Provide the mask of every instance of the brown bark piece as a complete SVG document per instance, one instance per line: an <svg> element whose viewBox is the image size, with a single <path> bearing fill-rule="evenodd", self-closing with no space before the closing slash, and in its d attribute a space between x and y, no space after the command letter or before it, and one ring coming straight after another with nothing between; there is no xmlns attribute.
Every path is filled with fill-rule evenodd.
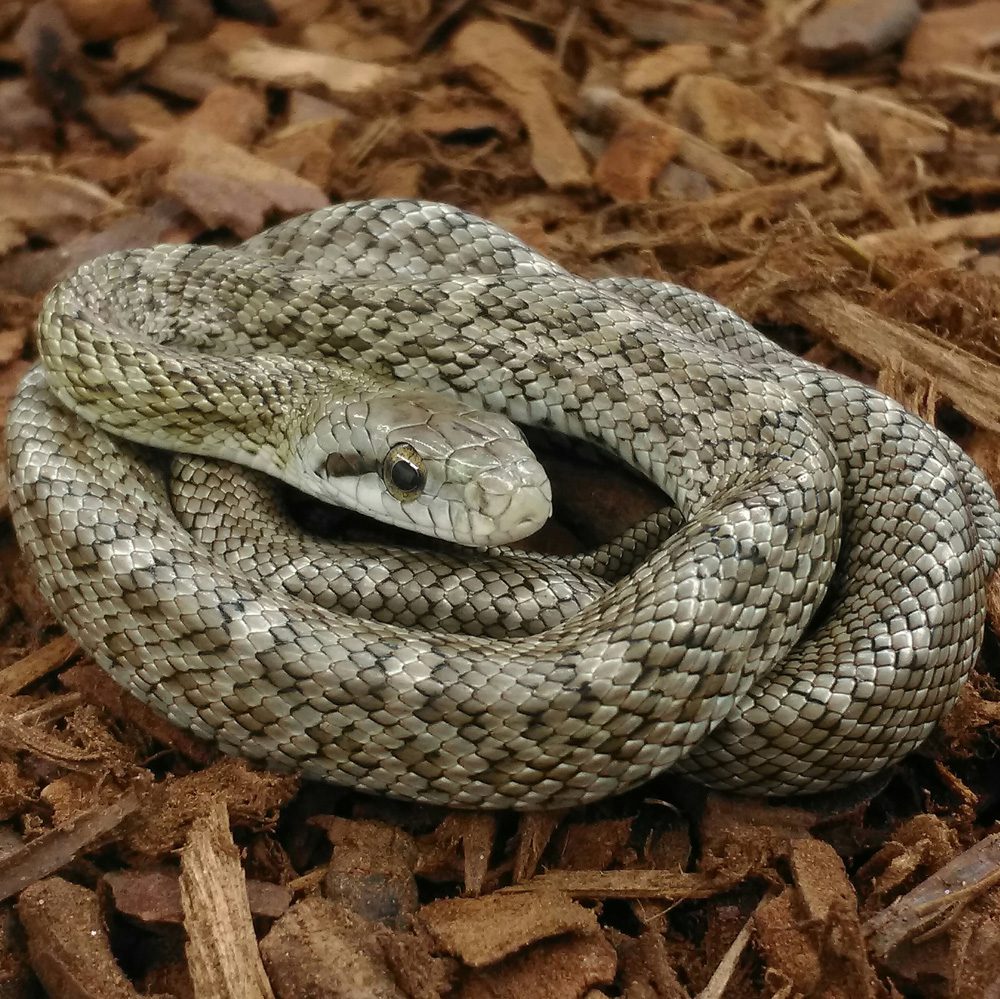
<svg viewBox="0 0 1000 999"><path fill-rule="evenodd" d="M576 999L597 986L610 984L615 978L617 963L616 951L601 933L543 941L490 967L472 972L457 992L458 999L522 999L528 995L538 999Z"/></svg>
<svg viewBox="0 0 1000 999"><path fill-rule="evenodd" d="M26 687L52 672L58 670L78 655L80 650L75 640L66 634L55 639L21 659L0 670L0 695L10 695L18 693Z"/></svg>
<svg viewBox="0 0 1000 999"><path fill-rule="evenodd" d="M938 816L922 814L914 817L895 830L889 840L858 870L858 882L869 886L866 895L866 908L872 915L902 889L915 887L915 883L942 867L958 853L958 837L954 831Z"/></svg>
<svg viewBox="0 0 1000 999"><path fill-rule="evenodd" d="M143 923L167 924L183 922L184 916L178 871L168 868L147 870L131 870L107 873L102 880L109 890L112 902L119 912ZM287 910L291 902L291 892L284 886L247 878L246 890L251 912L254 917L277 919Z"/></svg>
<svg viewBox="0 0 1000 999"><path fill-rule="evenodd" d="M759 907L755 916L756 939L763 955L769 977L777 984L784 985L790 991L807 995L814 991L820 979L820 961L815 941L807 930L797 904L797 893L791 888L766 901Z"/></svg>
<svg viewBox="0 0 1000 999"><path fill-rule="evenodd" d="M835 2L824 5L818 12L802 21L798 32L798 45L804 61L810 65L821 66L834 66L871 57L900 43L908 37L920 18L922 10L916 0L850 0L850 2Z"/></svg>
<svg viewBox="0 0 1000 999"><path fill-rule="evenodd" d="M899 899L867 921L865 928L873 953L884 959L892 950L939 921L952 907L961 907L997 884L1000 870L1000 834L992 834L974 845Z"/></svg>
<svg viewBox="0 0 1000 999"><path fill-rule="evenodd" d="M380 947L397 983L408 999L436 999L450 995L463 969L458 959L440 954L433 938L419 923L413 933L393 932L379 933Z"/></svg>
<svg viewBox="0 0 1000 999"><path fill-rule="evenodd" d="M85 697L88 703L98 705L114 717L136 726L151 738L160 742L187 758L206 766L218 758L218 752L208 743L173 725L114 681L111 676L89 659L63 671L59 679L67 689L78 692Z"/></svg>
<svg viewBox="0 0 1000 999"><path fill-rule="evenodd" d="M792 872L806 912L810 920L826 921L835 905L850 905L855 903L855 893L848 879L842 860L829 844L809 837L796 840L791 846L789 859Z"/></svg>
<svg viewBox="0 0 1000 999"><path fill-rule="evenodd" d="M589 899L621 898L630 899L692 899L712 897L732 887L735 880L696 873L679 873L655 870L603 871L569 871L553 870L520 884L503 889L501 893L518 893L524 891L555 891L564 893L574 898Z"/></svg>
<svg viewBox="0 0 1000 999"><path fill-rule="evenodd" d="M186 839L190 825L198 817L203 815L213 802L224 802L232 821L245 825L267 826L274 822L279 809L293 797L299 782L296 777L256 771L246 761L224 757L205 769L155 785L145 799L141 813L129 824L127 843L129 848L145 856L157 858L181 845Z"/></svg>
<svg viewBox="0 0 1000 999"><path fill-rule="evenodd" d="M535 941L566 933L583 934L594 933L598 927L594 912L576 903L567 895L558 891L538 890L518 895L494 894L478 899L447 899L431 903L420 910L419 919L445 952L452 954L471 967L482 967L500 960Z"/></svg>
<svg viewBox="0 0 1000 999"><path fill-rule="evenodd" d="M395 69L377 64L350 59L327 53L278 46L258 39L232 53L229 60L229 69L234 76L257 80L268 84L293 88L320 85L332 96L370 91L383 87L396 81L400 75Z"/></svg>
<svg viewBox="0 0 1000 999"><path fill-rule="evenodd" d="M0 286L27 295L33 295L49 289L59 278L84 262L103 253L139 246L146 246L168 241L173 234L185 236L187 231L180 228L183 209L175 200L165 198L155 202L136 214L123 215L107 227L96 232L85 232L65 242L57 248L15 255L0 263ZM9 368L2 377L8 377Z"/></svg>
<svg viewBox="0 0 1000 999"><path fill-rule="evenodd" d="M855 183L874 210L880 210L895 226L911 226L914 222L913 216L905 202L889 192L884 180L862 147L852 135L831 125L826 125L826 134L832 150L847 178Z"/></svg>
<svg viewBox="0 0 1000 999"><path fill-rule="evenodd" d="M57 233L68 224L74 225L91 220L99 215L120 211L120 203L100 187L72 176L54 172L13 168L0 168L0 217L23 227L25 231L37 234L48 235Z"/></svg>
<svg viewBox="0 0 1000 999"><path fill-rule="evenodd" d="M854 892L840 858L828 844L814 839L802 839L791 846L790 862L796 882L796 890L787 889L779 895L762 903L755 916L757 938L773 981L794 992L811 996L818 988L831 999L873 999L878 994L875 976L867 960Z"/></svg>
<svg viewBox="0 0 1000 999"><path fill-rule="evenodd" d="M552 836L565 816L565 812L557 811L534 813L524 813L519 816L514 863L513 880L515 884L523 882L535 875L539 862Z"/></svg>
<svg viewBox="0 0 1000 999"><path fill-rule="evenodd" d="M629 999L690 999L690 995L681 983L667 947L663 934L652 929L647 929L637 938L623 936L616 942L620 962L619 977L624 989L623 994Z"/></svg>
<svg viewBox="0 0 1000 999"><path fill-rule="evenodd" d="M128 792L108 806L103 806L84 813L67 825L46 832L25 846L0 857L0 900L5 899L43 878L54 873L95 845L104 843L108 834L117 829L123 821L140 806L136 793Z"/></svg>
<svg viewBox="0 0 1000 999"><path fill-rule="evenodd" d="M735 42L743 35L743 31L732 9L724 4L699 0L695 3L677 4L678 9L656 2L651 3L647 0L600 0L599 7L606 16L619 23L632 38L641 42L699 43L715 47L725 47Z"/></svg>
<svg viewBox="0 0 1000 999"><path fill-rule="evenodd" d="M242 238L247 238L263 228L265 215L275 210L291 215L326 206L329 198L317 186L236 146L206 133L186 132L180 141L176 157L163 183L164 190L174 195L211 228L227 226Z"/></svg>
<svg viewBox="0 0 1000 999"><path fill-rule="evenodd" d="M830 340L874 369L900 364L901 357L935 381L938 393L950 400L957 410L982 426L995 431L1000 430L1000 374L997 366L953 345L943 342L919 327L891 321L863 306L849 301L835 292L822 291L801 294L782 302L780 311L790 320Z"/></svg>
<svg viewBox="0 0 1000 999"><path fill-rule="evenodd" d="M589 822L569 823L564 827L558 852L558 868L562 870L606 870L614 866L619 866L626 855L626 847L632 831L633 819L629 817L622 819L612 819Z"/></svg>
<svg viewBox="0 0 1000 999"><path fill-rule="evenodd" d="M112 3L102 0L58 0L60 6L75 31L86 41L98 41L117 38L152 27L157 22L156 14L149 0L116 0Z"/></svg>
<svg viewBox="0 0 1000 999"><path fill-rule="evenodd" d="M532 46L514 29L496 22L474 21L465 25L452 40L452 52L456 62L479 69L489 89L518 114L530 135L532 151L532 163L541 178L553 189L589 181L589 170L582 153L560 116L552 92L566 91L566 83L557 67Z"/></svg>
<svg viewBox="0 0 1000 999"><path fill-rule="evenodd" d="M815 166L823 163L827 155L826 145L808 130L788 118L753 90L721 77L689 76L679 83L674 92L673 98L679 110L693 118L702 136L709 142L726 151L733 151L749 144L774 161L796 165Z"/></svg>
<svg viewBox="0 0 1000 999"><path fill-rule="evenodd" d="M622 88L626 93L634 94L666 87L681 76L690 73L701 73L711 71L712 65L710 48L703 44L677 44L664 46L654 51L639 56L630 62L625 70L622 81Z"/></svg>
<svg viewBox="0 0 1000 999"><path fill-rule="evenodd" d="M18 901L17 911L27 935L28 951L33 969L50 996L57 996L61 999L139 999L139 993L123 973L112 955L97 899L93 892L58 878L50 878L26 888Z"/></svg>
<svg viewBox="0 0 1000 999"><path fill-rule="evenodd" d="M268 162L291 172L322 189L328 186L337 161L337 152L334 139L339 124L335 119L329 118L292 124L281 130L273 133L255 148L254 154Z"/></svg>
<svg viewBox="0 0 1000 999"><path fill-rule="evenodd" d="M325 894L331 900L373 922L400 925L418 908L418 894L413 872L416 864L417 850L412 837L402 830L384 823L321 817L314 822L325 829L334 849L324 883Z"/></svg>
<svg viewBox="0 0 1000 999"><path fill-rule="evenodd" d="M984 0L978 3L924 11L907 44L901 70L907 74L918 75L933 71L943 66L958 65L978 68L984 55L1000 43L1000 3L995 0Z"/></svg>
<svg viewBox="0 0 1000 999"><path fill-rule="evenodd" d="M279 919L260 944L261 953L279 999L307 996L317 999L403 999L404 995L398 987L373 935L374 927L359 916L325 899L309 898L298 903Z"/></svg>
<svg viewBox="0 0 1000 999"><path fill-rule="evenodd" d="M683 128L652 113L642 104L608 88L594 87L584 91L584 99L596 114L611 121L615 129L647 129L655 134L664 131L677 141L676 156L679 162L701 173L725 190L734 191L757 188L757 182L753 174L737 163L726 153Z"/></svg>
<svg viewBox="0 0 1000 999"><path fill-rule="evenodd" d="M216 88L184 120L181 127L191 132L206 131L225 141L246 148L259 136L267 121L267 109L263 95L243 86L230 85Z"/></svg>
<svg viewBox="0 0 1000 999"><path fill-rule="evenodd" d="M194 822L186 845L181 854L181 896L188 939L187 952L192 981L197 995L236 999L273 999L274 994L265 973L255 937L243 870L231 835L225 802L216 800L211 803L205 814Z"/></svg>
<svg viewBox="0 0 1000 999"><path fill-rule="evenodd" d="M663 123L637 121L625 122L616 132L594 168L594 183L616 200L624 202L646 200L651 197L656 180L680 150L680 139L676 130Z"/></svg>
<svg viewBox="0 0 1000 999"><path fill-rule="evenodd" d="M50 110L39 101L27 79L14 79L0 82L0 119L4 124L3 132L0 136L0 149L12 150L49 147L55 139L55 124Z"/></svg>
<svg viewBox="0 0 1000 999"><path fill-rule="evenodd" d="M775 859L787 857L795 841L806 837L815 820L815 815L790 807L774 807L752 800L713 795L708 798L701 820L701 840L704 853L702 869L724 880L739 881L751 874L759 874L774 867Z"/></svg>

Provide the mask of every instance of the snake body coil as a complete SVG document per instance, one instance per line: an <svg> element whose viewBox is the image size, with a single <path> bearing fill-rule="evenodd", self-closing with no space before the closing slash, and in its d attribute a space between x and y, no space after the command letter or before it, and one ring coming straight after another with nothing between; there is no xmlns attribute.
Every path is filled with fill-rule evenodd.
<svg viewBox="0 0 1000 999"><path fill-rule="evenodd" d="M284 223L231 250L183 245L113 254L84 266L49 294L38 328L43 365L29 374L14 401L6 428L12 513L19 542L58 618L107 672L174 723L269 766L415 800L469 807L549 808L586 802L631 787L672 766L715 786L765 794L823 790L873 774L917 747L953 703L982 643L986 581L1000 554L1000 509L982 474L949 439L874 390L788 355L718 303L681 287L636 279L585 280L572 276L497 227L443 204L374 200L343 205ZM171 484L146 444L239 461L430 534L483 546L527 533L548 515L547 483L507 418L598 444L669 493L680 516L660 515L588 559L558 560L493 551L469 557L359 548L316 551L268 506L266 486L202 459L182 459ZM227 515L277 547L263 562L218 528ZM440 412L401 439L409 391ZM337 435L347 426L353 451L344 453ZM307 398L293 419L290 398Z"/></svg>

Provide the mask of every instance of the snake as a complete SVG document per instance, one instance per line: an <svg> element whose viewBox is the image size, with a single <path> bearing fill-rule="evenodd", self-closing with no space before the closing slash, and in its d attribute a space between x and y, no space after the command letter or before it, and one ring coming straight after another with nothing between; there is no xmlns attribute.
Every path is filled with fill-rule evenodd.
<svg viewBox="0 0 1000 999"><path fill-rule="evenodd" d="M667 771L739 794L790 795L833 790L881 772L920 746L956 700L983 644L987 584L1000 556L1000 509L987 479L952 439L875 389L791 354L714 299L675 284L642 277L578 277L495 224L450 205L396 198L338 204L279 224L235 246L169 245L113 252L83 264L47 294L36 326L39 358L12 400L5 431L11 517L22 553L57 620L115 681L175 725L273 770L411 801L462 808L533 810L581 805L635 788ZM528 438L535 432L565 448L573 463L600 460L644 477L663 493L663 509L593 550L559 557L522 548L552 514L553 488ZM290 500L301 495L375 518L372 539L316 538L291 514Z"/></svg>

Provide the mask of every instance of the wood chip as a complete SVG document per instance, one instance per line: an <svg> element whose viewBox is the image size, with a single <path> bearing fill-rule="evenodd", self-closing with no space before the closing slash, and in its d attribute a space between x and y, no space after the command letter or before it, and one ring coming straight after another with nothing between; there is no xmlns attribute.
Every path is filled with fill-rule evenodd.
<svg viewBox="0 0 1000 999"><path fill-rule="evenodd" d="M533 165L541 178L553 189L589 181L589 170L583 155L560 115L552 94L567 88L559 69L512 28L495 22L473 21L464 26L452 39L452 55L459 64L477 68L482 74L485 84L496 96L518 114L530 135Z"/></svg>
<svg viewBox="0 0 1000 999"><path fill-rule="evenodd" d="M565 816L566 812L562 810L519 814L513 875L514 883L521 883L534 876L542 855L554 833Z"/></svg>
<svg viewBox="0 0 1000 999"><path fill-rule="evenodd" d="M529 996L544 995L545 999L577 999L581 996L603 995L598 986L611 984L616 978L617 956L612 944L599 933L544 940L489 967L476 970L465 978L461 991L461 999L522 999Z"/></svg>
<svg viewBox="0 0 1000 999"><path fill-rule="evenodd" d="M684 78L675 89L673 99L680 112L692 116L702 137L725 151L731 151L749 145L776 162L812 166L824 163L827 154L826 144L818 141L813 133L790 120L753 90L721 77L690 76Z"/></svg>
<svg viewBox="0 0 1000 999"><path fill-rule="evenodd" d="M187 942L186 949L192 981L197 995L238 999L275 999L263 967L254 932L244 873L231 835L227 808L223 801L212 801L205 815L195 820L181 855L181 893Z"/></svg>
<svg viewBox="0 0 1000 999"><path fill-rule="evenodd" d="M75 640L68 635L64 635L6 667L0 670L0 695L9 695L18 693L26 687L52 672L61 668L78 655L80 650Z"/></svg>
<svg viewBox="0 0 1000 999"><path fill-rule="evenodd" d="M186 131L177 150L176 157L163 183L163 188L183 203L210 228L229 227L241 238L247 238L263 228L266 215L276 210L286 214L295 214L319 208L328 203L327 195L316 185L208 133Z"/></svg>
<svg viewBox="0 0 1000 999"><path fill-rule="evenodd" d="M553 870L520 884L502 889L500 894L556 890L574 898L592 899L613 898L640 899L691 899L712 897L732 887L733 882L695 873L677 873L653 870L605 871L571 871Z"/></svg>
<svg viewBox="0 0 1000 999"><path fill-rule="evenodd" d="M321 996L330 999L405 999L375 939L373 926L359 916L317 896L299 902L277 922L261 942L260 948L266 967L274 980L282 982L282 996Z"/></svg>
<svg viewBox="0 0 1000 999"><path fill-rule="evenodd" d="M876 370L900 364L902 359L934 380L939 393L950 401L957 410L982 426L1000 432L1000 367L937 338L916 326L894 322L833 292L809 292L782 303L781 310L788 319L830 340Z"/></svg>
<svg viewBox="0 0 1000 999"><path fill-rule="evenodd" d="M156 23L156 13L149 0L115 0L114 4L103 0L59 0L60 6L75 31L86 41L98 41L114 39L150 28Z"/></svg>
<svg viewBox="0 0 1000 999"><path fill-rule="evenodd" d="M103 883L108 889L115 909L124 915L143 923L158 924L180 924L184 919L179 874L174 868L163 868L110 872L104 876ZM254 879L246 879L246 892L253 917L276 919L286 912L291 902L291 891L284 886Z"/></svg>
<svg viewBox="0 0 1000 999"><path fill-rule="evenodd" d="M972 900L1000 882L1000 833L995 833L978 842L885 909L867 921L865 929L872 951L882 957L936 923L953 910L966 905Z"/></svg>
<svg viewBox="0 0 1000 999"><path fill-rule="evenodd" d="M679 152L681 144L677 129L662 122L633 119L622 124L615 133L595 166L593 180L598 186L617 201L625 202L646 200L651 197L655 183L666 167Z"/></svg>
<svg viewBox="0 0 1000 999"><path fill-rule="evenodd" d="M1000 210L942 219L920 224L903 224L894 229L869 232L858 237L855 242L865 249L876 250L882 245L897 240L909 240L915 238L934 245L957 239L968 240L988 240L1000 237Z"/></svg>
<svg viewBox="0 0 1000 999"><path fill-rule="evenodd" d="M538 940L565 933L588 934L596 931L597 921L594 912L579 905L563 892L550 890L537 890L527 894L509 894L497 893L478 899L446 899L431 903L420 910L419 919L445 952L457 957L470 967L482 967L497 961Z"/></svg>
<svg viewBox="0 0 1000 999"><path fill-rule="evenodd" d="M390 925L404 925L419 905L418 892L414 874L418 850L411 835L396 827L382 822L352 820L321 816L312 822L326 831L334 850L324 882L324 892L326 897L372 922L380 922Z"/></svg>
<svg viewBox="0 0 1000 999"><path fill-rule="evenodd" d="M99 215L114 213L122 209L120 202L98 186L66 174L25 169L0 168L0 216L23 227L30 232L44 235L54 231L54 227L67 221L90 221Z"/></svg>
<svg viewBox="0 0 1000 999"><path fill-rule="evenodd" d="M18 901L17 912L27 936L28 951L33 969L50 996L73 999L140 999L140 994L124 974L113 957L98 899L92 891L59 878L51 878L25 888Z"/></svg>
<svg viewBox="0 0 1000 999"><path fill-rule="evenodd" d="M887 50L904 41L915 27L921 15L921 9L916 0L843 0L823 6L817 13L800 22L797 45L806 64L818 66L837 66L869 58Z"/></svg>
<svg viewBox="0 0 1000 999"><path fill-rule="evenodd" d="M583 99L598 116L606 116L615 128L629 128L640 132L644 128L656 134L662 132L676 143L676 156L679 161L709 178L724 190L733 191L755 188L759 185L753 174L738 164L729 156L716 147L688 131L655 115L638 102L607 88L593 87L583 91Z"/></svg>
<svg viewBox="0 0 1000 999"><path fill-rule="evenodd" d="M234 52L229 59L229 70L235 76L257 80L268 84L292 88L320 85L332 96L361 93L383 87L397 80L400 74L394 68L340 57L332 54L280 46L256 39L250 44Z"/></svg>
<svg viewBox="0 0 1000 999"><path fill-rule="evenodd" d="M964 65L978 69L984 56L1000 43L1000 3L995 0L984 0L984 2L924 11L916 28L909 39L900 69L905 74L918 76L935 71L939 66Z"/></svg>
<svg viewBox="0 0 1000 999"><path fill-rule="evenodd" d="M905 201L889 193L883 178L862 147L849 133L827 124L826 134L835 156L845 174L859 189L874 210L881 211L895 226L912 226L914 221L913 215Z"/></svg>
<svg viewBox="0 0 1000 999"><path fill-rule="evenodd" d="M705 73L712 69L711 51L705 44L677 44L664 46L654 51L641 55L630 62L625 69L622 81L622 88L626 93L634 94L666 87L681 76L690 73Z"/></svg>
<svg viewBox="0 0 1000 999"><path fill-rule="evenodd" d="M114 802L79 815L73 822L45 833L22 848L0 857L0 900L6 899L39 880L56 872L95 845L104 843L108 834L116 830L126 818L139 808L139 798L134 792L127 792Z"/></svg>

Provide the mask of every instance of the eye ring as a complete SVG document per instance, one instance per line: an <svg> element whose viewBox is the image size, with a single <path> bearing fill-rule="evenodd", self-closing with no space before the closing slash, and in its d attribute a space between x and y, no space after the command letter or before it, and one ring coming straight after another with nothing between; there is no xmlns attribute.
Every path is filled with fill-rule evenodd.
<svg viewBox="0 0 1000 999"><path fill-rule="evenodd" d="M422 492L426 483L426 472L422 458L409 443L400 443L391 447L387 453L382 466L382 479L390 494L399 501L404 503L416 499Z"/></svg>

